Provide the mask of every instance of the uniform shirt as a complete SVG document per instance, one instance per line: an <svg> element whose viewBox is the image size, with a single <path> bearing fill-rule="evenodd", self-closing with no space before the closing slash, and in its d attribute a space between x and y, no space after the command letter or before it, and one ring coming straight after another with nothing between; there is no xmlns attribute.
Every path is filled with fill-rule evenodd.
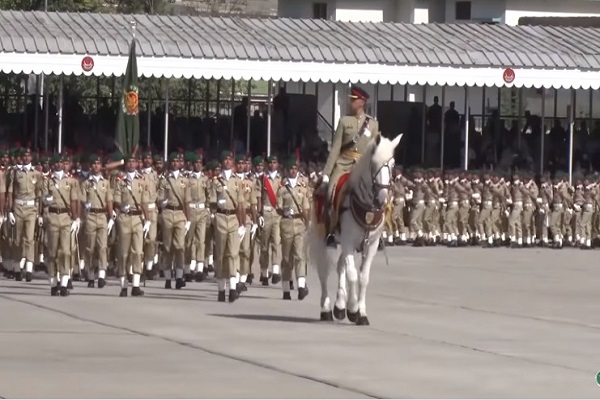
<svg viewBox="0 0 600 400"><path fill-rule="evenodd" d="M119 205L119 208L123 211L129 207L128 211L142 211L142 205L148 203L148 194L145 182L143 178L139 173L135 172L133 175L129 176L126 173L120 174L115 183L114 198L114 202Z"/></svg>
<svg viewBox="0 0 600 400"><path fill-rule="evenodd" d="M110 182L101 175L96 176L90 175L88 179L84 180L81 184L81 200L84 204L85 210L96 209L105 209L109 203L113 201L113 195L110 186Z"/></svg>
<svg viewBox="0 0 600 400"><path fill-rule="evenodd" d="M8 192L13 193L15 198L19 200L32 200L36 197L38 184L42 181L42 176L40 172L36 170L31 166L23 166L19 168L14 168L11 177L11 181L8 187Z"/></svg>
<svg viewBox="0 0 600 400"><path fill-rule="evenodd" d="M246 208L243 189L242 190L241 180L232 173L227 179L227 172L223 171L218 175L213 178L209 195L210 203L215 204L219 210L226 210L230 211L235 209L239 206Z"/></svg>
<svg viewBox="0 0 600 400"><path fill-rule="evenodd" d="M363 125L367 117L366 113L360 116L345 116L341 117L336 130L329 155L323 173L328 176L331 176L334 167L336 163L341 163L351 165L355 162L350 159L346 160L341 157L342 148L353 141ZM365 151L370 141L379 134L378 122L374 119L371 116L367 127L364 132L347 151L352 151L362 155Z"/></svg>
<svg viewBox="0 0 600 400"><path fill-rule="evenodd" d="M261 204L264 206L269 206L276 209L276 204L272 204L265 185L264 180L265 178L269 182L273 191L273 195L277 196L276 195L278 189L281 185L281 177L277 171L273 172L265 171L263 177L260 178L261 194L260 199L261 197Z"/></svg>
<svg viewBox="0 0 600 400"><path fill-rule="evenodd" d="M282 182L277 191L277 207L282 210L284 217L289 217L293 215L297 215L308 211L310 205L309 203L308 188L304 181L300 179L295 180L286 178Z"/></svg>
<svg viewBox="0 0 600 400"><path fill-rule="evenodd" d="M191 201L189 184L188 180L182 172L178 171L169 171L160 179L158 187L158 201L164 208L165 206L180 208Z"/></svg>
<svg viewBox="0 0 600 400"><path fill-rule="evenodd" d="M148 197L148 203L156 203L158 197L158 193L159 177L156 171L152 168L145 168L141 170L141 174L146 184L146 188Z"/></svg>
<svg viewBox="0 0 600 400"><path fill-rule="evenodd" d="M206 206L208 195L208 180L206 176L200 172L198 173L192 172L188 174L188 180L190 191L190 202L195 205L202 203Z"/></svg>
<svg viewBox="0 0 600 400"><path fill-rule="evenodd" d="M7 171L6 167L2 166L0 166L0 194L4 195L7 191Z"/></svg>
<svg viewBox="0 0 600 400"><path fill-rule="evenodd" d="M68 175L64 173L52 173L42 181L40 189L40 195L43 201L51 208L68 209L70 212L71 203L79 200L79 188Z"/></svg>

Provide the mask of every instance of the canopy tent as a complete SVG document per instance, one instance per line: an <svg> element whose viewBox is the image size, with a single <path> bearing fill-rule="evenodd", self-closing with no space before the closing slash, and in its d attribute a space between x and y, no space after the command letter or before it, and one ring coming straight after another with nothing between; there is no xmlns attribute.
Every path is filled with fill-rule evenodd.
<svg viewBox="0 0 600 400"><path fill-rule="evenodd" d="M346 83L351 82L390 84L470 86L502 86L589 89L600 89L600 29L590 28L463 24L436 24L358 23L305 19L273 19L138 15L0 11L0 72L81 75L123 75L126 66L128 45L132 36L131 21L136 21L139 74L146 77L202 78Z"/></svg>

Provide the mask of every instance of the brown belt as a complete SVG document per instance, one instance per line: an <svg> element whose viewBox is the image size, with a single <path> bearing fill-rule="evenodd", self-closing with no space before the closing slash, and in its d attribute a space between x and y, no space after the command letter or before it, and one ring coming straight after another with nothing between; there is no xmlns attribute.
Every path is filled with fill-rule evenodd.
<svg viewBox="0 0 600 400"><path fill-rule="evenodd" d="M296 214L292 216L283 216L284 219L301 219L303 216L300 214Z"/></svg>
<svg viewBox="0 0 600 400"><path fill-rule="evenodd" d="M237 210L217 210L217 213L227 215L227 216L231 215L235 215Z"/></svg>
<svg viewBox="0 0 600 400"><path fill-rule="evenodd" d="M98 214L105 213L106 211L105 209L101 208L90 208L88 211L88 213Z"/></svg>
<svg viewBox="0 0 600 400"><path fill-rule="evenodd" d="M71 211L67 208L61 208L53 207L49 207L49 213L58 214L63 214L68 213Z"/></svg>
<svg viewBox="0 0 600 400"><path fill-rule="evenodd" d="M182 207L180 206L174 206L169 205L165 206L165 209L175 211L183 211Z"/></svg>
<svg viewBox="0 0 600 400"><path fill-rule="evenodd" d="M124 214L124 215L137 216L143 215L141 210L131 210L125 213Z"/></svg>
<svg viewBox="0 0 600 400"><path fill-rule="evenodd" d="M361 154L355 151L351 150L346 150L341 153L341 156L348 159L357 160L362 156Z"/></svg>

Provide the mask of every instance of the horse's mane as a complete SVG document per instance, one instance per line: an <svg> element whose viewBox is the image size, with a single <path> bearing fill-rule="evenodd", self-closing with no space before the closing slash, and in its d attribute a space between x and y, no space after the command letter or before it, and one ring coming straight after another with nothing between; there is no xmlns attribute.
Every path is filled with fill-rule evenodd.
<svg viewBox="0 0 600 400"><path fill-rule="evenodd" d="M374 174L380 167L393 157L394 149L389 139L382 137L378 145L376 140L371 140L368 145L363 156L359 160L354 167L349 178L349 188L360 204L367 206L373 203L374 195L372 190ZM372 168L373 165L377 168Z"/></svg>

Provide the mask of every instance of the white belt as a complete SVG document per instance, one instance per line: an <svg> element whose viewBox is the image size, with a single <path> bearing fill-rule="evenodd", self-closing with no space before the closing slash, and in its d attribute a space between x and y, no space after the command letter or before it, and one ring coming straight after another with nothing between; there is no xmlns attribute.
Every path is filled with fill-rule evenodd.
<svg viewBox="0 0 600 400"><path fill-rule="evenodd" d="M459 204L458 203L457 201L451 201L450 204L451 205L455 206Z"/></svg>
<svg viewBox="0 0 600 400"><path fill-rule="evenodd" d="M34 206L35 204L35 200L22 200L16 199L15 202L17 205L22 206Z"/></svg>
<svg viewBox="0 0 600 400"><path fill-rule="evenodd" d="M524 203L521 201L516 201L512 203L515 205L521 205Z"/></svg>
<svg viewBox="0 0 600 400"><path fill-rule="evenodd" d="M190 203L189 206L192 209L203 209L205 208L205 204L203 203Z"/></svg>
<svg viewBox="0 0 600 400"><path fill-rule="evenodd" d="M420 200L419 199L418 204L424 204L424 200Z"/></svg>
<svg viewBox="0 0 600 400"><path fill-rule="evenodd" d="M492 203L492 201L488 200L487 200L483 202L486 204L489 205L493 204Z"/></svg>
<svg viewBox="0 0 600 400"><path fill-rule="evenodd" d="M263 206L263 210L266 211L273 211L274 209L273 207L269 206L265 206L267 205Z"/></svg>
<svg viewBox="0 0 600 400"><path fill-rule="evenodd" d="M147 207L150 211L151 210L156 208L156 203L149 203L148 205L147 203Z"/></svg>

